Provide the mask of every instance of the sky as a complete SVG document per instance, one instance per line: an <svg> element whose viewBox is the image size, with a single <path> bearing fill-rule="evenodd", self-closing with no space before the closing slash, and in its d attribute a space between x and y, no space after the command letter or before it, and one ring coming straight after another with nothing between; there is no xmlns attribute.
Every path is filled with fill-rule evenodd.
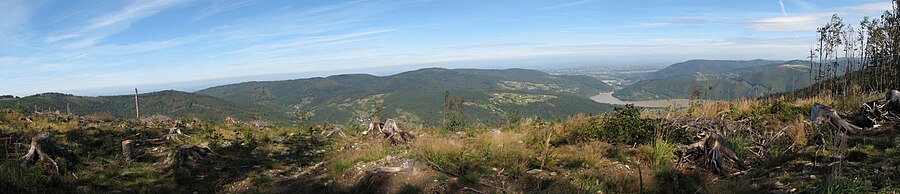
<svg viewBox="0 0 900 194"><path fill-rule="evenodd" d="M383 0L338 1L334 0L148 0L124 1L39 0L0 0L0 93L22 96L46 92L60 92L84 95L123 94L136 87L152 90L170 89L193 90L212 85L242 81L288 79L344 73L366 73L381 74L434 66L460 68L550 67L560 65L668 64L690 59L804 59L815 39L815 30L836 13L852 24L865 16L876 17L892 7L889 0L761 0L745 1L717 0L653 1L631 0Z"/></svg>

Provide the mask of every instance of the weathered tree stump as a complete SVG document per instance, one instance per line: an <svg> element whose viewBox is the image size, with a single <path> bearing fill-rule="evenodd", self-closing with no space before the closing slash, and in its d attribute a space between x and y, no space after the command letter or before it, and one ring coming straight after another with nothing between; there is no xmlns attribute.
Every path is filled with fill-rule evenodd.
<svg viewBox="0 0 900 194"><path fill-rule="evenodd" d="M812 108L810 117L810 121L813 123L826 122L830 126L843 132L852 133L856 133L863 129L855 125L851 124L842 118L838 115L837 111L831 108L821 104L815 103Z"/></svg>
<svg viewBox="0 0 900 194"><path fill-rule="evenodd" d="M212 152L209 148L200 147L195 145L183 145L176 149L175 152L174 160L171 167L175 167L182 168L187 166L190 167L196 166L200 160L202 160Z"/></svg>
<svg viewBox="0 0 900 194"><path fill-rule="evenodd" d="M49 161L58 174L60 172L59 165L57 161L61 158L66 160L66 170L73 170L80 162L79 158L74 153L67 149L58 145L50 138L49 133L45 132L31 138L30 148L23 158L22 166L32 165L40 161Z"/></svg>
<svg viewBox="0 0 900 194"><path fill-rule="evenodd" d="M892 111L899 112L900 112L900 91L896 90L891 90L886 94L885 99L887 102L889 108L892 108Z"/></svg>
<svg viewBox="0 0 900 194"><path fill-rule="evenodd" d="M333 124L325 124L324 126L324 130L319 134L326 138L328 138L336 134L342 137L346 137L346 135L342 130L341 126Z"/></svg>
<svg viewBox="0 0 900 194"><path fill-rule="evenodd" d="M711 132L704 138L698 142L693 144L679 147L679 151L683 154L688 155L699 155L699 158L695 159L702 163L707 165L717 172L723 175L729 174L727 168L727 163L731 163L738 166L741 170L750 168L741 160L737 156L730 141L726 138L715 132Z"/></svg>
<svg viewBox="0 0 900 194"><path fill-rule="evenodd" d="M381 128L381 133L383 134L384 138L390 140L391 144L394 145L406 144L414 138L412 134L398 127L395 121L391 119L388 119L383 128Z"/></svg>
<svg viewBox="0 0 900 194"><path fill-rule="evenodd" d="M814 125L825 122L829 128L842 133L854 135L860 134L865 135L872 135L882 133L892 129L891 127L880 127L885 123L896 123L900 118L896 115L900 113L897 108L900 108L900 92L893 90L886 93L883 99L865 103L861 108L859 112L852 116L844 117L838 114L836 110L827 106L817 103L815 103L811 109L809 122Z"/></svg>
<svg viewBox="0 0 900 194"><path fill-rule="evenodd" d="M368 135L369 133L376 134L381 134L382 138L388 139L392 145L399 145L407 143L416 137L410 132L401 129L393 119L388 119L385 123L378 122L374 122L370 123L368 128L361 134Z"/></svg>

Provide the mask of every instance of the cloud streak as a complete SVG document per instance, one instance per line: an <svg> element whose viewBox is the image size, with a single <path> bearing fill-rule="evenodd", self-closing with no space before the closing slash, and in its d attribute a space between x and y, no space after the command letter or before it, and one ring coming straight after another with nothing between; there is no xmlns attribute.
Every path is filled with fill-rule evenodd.
<svg viewBox="0 0 900 194"><path fill-rule="evenodd" d="M540 8L539 10L554 10L559 9L566 8L583 4L591 2L595 0L578 0L580 1L575 1L566 3L549 6Z"/></svg>
<svg viewBox="0 0 900 194"><path fill-rule="evenodd" d="M891 2L884 2L880 3L872 3L855 6L835 8L829 11L790 15L791 16L784 15L776 17L763 18L749 21L744 24L746 28L754 31L777 32L811 31L815 30L829 20L832 14L838 14L844 17L848 17L853 18L865 16L872 16L883 12L892 8Z"/></svg>
<svg viewBox="0 0 900 194"><path fill-rule="evenodd" d="M190 0L152 0L148 1L137 1L124 6L119 10L90 19L83 27L77 29L73 29L74 33L56 35L45 38L45 42L69 41L64 48L71 49L79 49L89 47L97 44L105 38L109 36L114 35L128 28L132 23L164 11L176 6L185 4L190 2Z"/></svg>

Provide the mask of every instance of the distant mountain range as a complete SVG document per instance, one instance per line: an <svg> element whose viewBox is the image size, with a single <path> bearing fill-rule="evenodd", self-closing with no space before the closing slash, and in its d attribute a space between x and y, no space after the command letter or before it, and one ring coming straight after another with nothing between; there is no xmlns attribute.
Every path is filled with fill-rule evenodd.
<svg viewBox="0 0 900 194"><path fill-rule="evenodd" d="M445 107L445 93L448 99L464 98L463 109L467 123L496 123L520 116L535 116L547 119L563 118L576 113L599 113L611 111L613 106L592 101L588 98L601 92L612 92L614 88L593 77L578 75L553 75L539 71L522 69L495 70L427 68L388 76L377 76L365 74L350 74L292 80L238 83L207 88L193 93L174 91L166 91L141 94L142 115L165 115L173 117L194 117L217 121L230 117L242 120L267 120L278 123L291 123L297 121L343 123L379 116L423 124L440 124ZM613 96L625 100L680 99L695 97L706 99L729 99L754 97L797 90L809 85L809 61L735 60L691 60L672 65L648 75L649 79L639 81L615 92ZM65 111L67 106L72 112L83 115L104 112L122 118L134 118L134 100L132 95L115 96L85 97L54 93L48 93L19 98L0 96L0 108L48 109Z"/></svg>
<svg viewBox="0 0 900 194"><path fill-rule="evenodd" d="M683 99L691 98L692 96L705 99L726 99L747 98L763 96L770 94L786 92L803 88L809 85L809 61L782 61L760 60L739 61L733 60L691 60L685 62L677 63L651 74L651 79L640 81L615 92L614 96L620 99L627 100Z"/></svg>
<svg viewBox="0 0 900 194"><path fill-rule="evenodd" d="M380 107L382 116L422 124L440 124L446 92L453 99L460 97L464 98L463 108L467 122L474 123L502 122L516 116L536 116L547 119L563 118L576 113L598 113L611 111L613 106L592 101L589 97L598 93L611 91L612 87L592 77L571 75L551 75L540 71L520 69L494 70L427 68L384 77L362 74L353 74L294 80L239 83L214 87L191 93L175 91L154 92L140 95L142 116L165 115L173 117L195 117L217 121L230 117L242 120L267 120L279 123L289 123L301 118L314 122L344 123L352 120L368 118ZM0 97L0 108L47 109L65 111L67 106L72 112L83 115L105 112L120 118L134 118L134 99L132 95L88 97L54 93L47 93L20 98Z"/></svg>

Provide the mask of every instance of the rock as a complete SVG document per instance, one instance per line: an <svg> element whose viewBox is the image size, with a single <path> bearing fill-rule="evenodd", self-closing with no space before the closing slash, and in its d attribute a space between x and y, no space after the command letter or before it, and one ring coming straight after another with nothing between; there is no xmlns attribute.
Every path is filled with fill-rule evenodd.
<svg viewBox="0 0 900 194"><path fill-rule="evenodd" d="M779 181L776 181L774 184L775 188L777 188L781 189L785 188L785 185Z"/></svg>

